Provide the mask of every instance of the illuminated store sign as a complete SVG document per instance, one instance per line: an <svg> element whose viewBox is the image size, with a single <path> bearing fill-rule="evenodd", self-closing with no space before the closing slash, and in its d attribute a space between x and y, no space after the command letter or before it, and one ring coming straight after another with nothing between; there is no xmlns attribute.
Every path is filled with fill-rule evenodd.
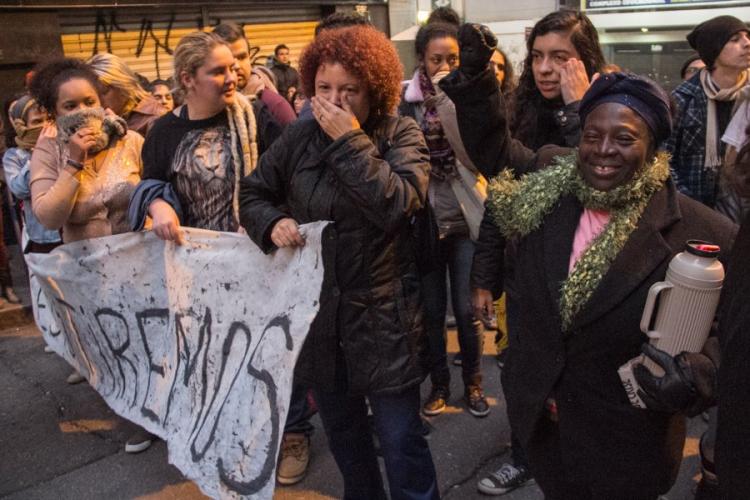
<svg viewBox="0 0 750 500"><path fill-rule="evenodd" d="M651 9L663 7L666 8L674 8L682 6L691 6L710 5L714 6L721 5L729 5L743 3L742 0L731 1L723 0L584 0L583 4L586 10L599 10L628 9L647 8Z"/></svg>

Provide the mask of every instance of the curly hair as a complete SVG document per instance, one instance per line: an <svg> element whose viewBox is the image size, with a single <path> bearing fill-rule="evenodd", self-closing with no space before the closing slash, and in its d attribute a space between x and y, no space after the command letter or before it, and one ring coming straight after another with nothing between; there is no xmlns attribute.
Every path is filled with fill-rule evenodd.
<svg viewBox="0 0 750 500"><path fill-rule="evenodd" d="M371 26L373 25L367 18L355 13L335 12L322 19L320 23L315 27L314 36L317 37L322 31L358 25Z"/></svg>
<svg viewBox="0 0 750 500"><path fill-rule="evenodd" d="M536 37L547 35L552 32L570 35L570 40L584 64L589 79L603 68L605 61L599 42L597 31L585 13L570 9L562 9L547 15L535 24L527 41L527 53L518 85L513 94L512 109L520 111L511 113L512 119L511 128L515 137L528 147L535 150L548 142L549 128L555 123L551 116L547 116L543 111L545 100L536 86L532 69L532 51Z"/></svg>
<svg viewBox="0 0 750 500"><path fill-rule="evenodd" d="M376 117L392 113L398 104L400 96L400 83L403 78L403 68L393 45L384 34L370 26L352 26L322 32L304 50L301 56L299 66L300 78L304 94L309 97L315 96L315 77L320 66L325 63L331 64L336 63L341 64L345 70L355 76L367 90L370 104L370 115Z"/></svg>
<svg viewBox="0 0 750 500"><path fill-rule="evenodd" d="M34 73L29 86L29 91L35 99L47 112L50 116L54 116L60 85L74 79L87 80L99 95L100 89L99 79L89 65L79 59L69 58L58 58L40 64L34 69Z"/></svg>

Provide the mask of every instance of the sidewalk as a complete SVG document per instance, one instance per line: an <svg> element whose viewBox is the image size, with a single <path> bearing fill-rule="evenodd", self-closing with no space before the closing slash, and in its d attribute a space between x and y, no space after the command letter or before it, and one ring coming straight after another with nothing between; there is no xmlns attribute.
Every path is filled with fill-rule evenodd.
<svg viewBox="0 0 750 500"><path fill-rule="evenodd" d="M10 260L10 268L15 292L21 300L21 304L16 304L6 303L0 310L0 331L10 328L22 326L28 323L32 318L30 293L26 267L23 261L23 256L18 245L8 245L7 249Z"/></svg>
<svg viewBox="0 0 750 500"><path fill-rule="evenodd" d="M168 463L165 443L159 442L143 453L135 455L124 454L123 445L134 426L113 413L93 389L85 383L73 386L64 383L71 369L60 357L43 352L43 342L34 325L0 330L0 430L0 497L16 500L39 499L194 499L205 498L196 486ZM493 412L485 419L475 419L463 408L460 368L452 366L453 384L450 406L443 415L430 419L431 432L428 438L437 469L441 495L448 499L488 499L476 491L476 482L487 473L497 469L508 457L509 429L500 392L498 372L492 353L491 334L486 336L483 366L486 382L485 391L491 402ZM312 439L312 460L306 479L293 487L277 488L275 498L281 500L338 498L342 493L342 482L332 457L328 451L318 417L312 420L317 429ZM690 423L691 436L686 445L686 457L678 484L666 497L670 500L692 499L693 477L698 473L697 438L706 426L699 417ZM543 496L536 486L527 486L500 498L511 500L541 500ZM456 351L455 333L449 335L449 350Z"/></svg>

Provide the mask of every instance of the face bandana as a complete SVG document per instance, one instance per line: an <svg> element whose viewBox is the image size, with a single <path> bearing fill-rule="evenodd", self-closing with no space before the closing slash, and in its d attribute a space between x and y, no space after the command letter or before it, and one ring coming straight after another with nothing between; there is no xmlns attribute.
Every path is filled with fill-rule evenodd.
<svg viewBox="0 0 750 500"><path fill-rule="evenodd" d="M11 124L16 134L15 142L19 148L29 150L33 149L44 125L44 123L34 126L27 126L28 113L33 109L38 109L36 102L30 95L24 95L10 105L8 112Z"/></svg>
<svg viewBox="0 0 750 500"><path fill-rule="evenodd" d="M75 133L82 128L91 128L95 137L95 146L88 151L93 154L105 149L109 145L111 140L124 136L127 131L127 126L125 120L115 115L106 115L103 108L97 107L95 108L87 108L56 118L56 123L58 131L58 140L63 144L67 144Z"/></svg>
<svg viewBox="0 0 750 500"><path fill-rule="evenodd" d="M33 149L42 131L44 124L40 124L32 127L27 127L22 120L15 120L13 125L17 135L15 141L19 148L29 150Z"/></svg>

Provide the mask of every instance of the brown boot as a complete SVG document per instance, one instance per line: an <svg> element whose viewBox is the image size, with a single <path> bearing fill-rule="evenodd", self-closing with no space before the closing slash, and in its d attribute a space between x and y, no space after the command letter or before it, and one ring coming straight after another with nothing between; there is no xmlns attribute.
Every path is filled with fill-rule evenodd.
<svg viewBox="0 0 750 500"><path fill-rule="evenodd" d="M309 438L305 434L297 433L286 433L283 437L277 470L277 480L280 485L292 485L301 481L305 477L309 462Z"/></svg>
<svg viewBox="0 0 750 500"><path fill-rule="evenodd" d="M6 286L4 290L4 294L5 298L9 303L14 304L19 304L21 301L11 286Z"/></svg>

